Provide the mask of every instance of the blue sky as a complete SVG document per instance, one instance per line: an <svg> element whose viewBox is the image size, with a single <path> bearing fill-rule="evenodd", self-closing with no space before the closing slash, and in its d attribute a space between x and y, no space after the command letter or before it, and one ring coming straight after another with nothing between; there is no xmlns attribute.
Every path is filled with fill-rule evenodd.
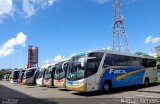
<svg viewBox="0 0 160 104"><path fill-rule="evenodd" d="M52 62L58 59L68 57L73 54L82 52L87 50L103 48L112 47L112 29L114 14L113 4L114 0L0 0L0 19L0 68L8 68L23 67L27 62L27 53L28 45L33 45L39 47L39 65ZM128 34L129 42L131 49L132 53L139 51L144 52L148 54L152 52L155 46L160 45L160 11L160 0L121 0L122 6L122 13L124 17L126 30Z"/></svg>

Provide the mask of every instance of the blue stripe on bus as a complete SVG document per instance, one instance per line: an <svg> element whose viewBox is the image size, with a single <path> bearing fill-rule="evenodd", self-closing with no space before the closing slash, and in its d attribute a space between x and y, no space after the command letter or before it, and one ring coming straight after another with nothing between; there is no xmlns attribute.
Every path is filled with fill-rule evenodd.
<svg viewBox="0 0 160 104"><path fill-rule="evenodd" d="M125 73L117 74L111 73L110 75L110 69L106 69L100 81L100 90L102 90L104 82L105 81L108 79L112 81L112 88L123 87L132 85L136 85L141 84L143 83L143 79L145 71L146 70L143 70L139 72L132 74L123 78L119 80L116 80L117 77L124 74ZM111 69L118 70L125 70L126 73L138 70L143 68L144 67L139 68L141 67L128 67L126 68L113 68Z"/></svg>
<svg viewBox="0 0 160 104"><path fill-rule="evenodd" d="M67 81L67 84L72 85L73 83L73 81Z"/></svg>

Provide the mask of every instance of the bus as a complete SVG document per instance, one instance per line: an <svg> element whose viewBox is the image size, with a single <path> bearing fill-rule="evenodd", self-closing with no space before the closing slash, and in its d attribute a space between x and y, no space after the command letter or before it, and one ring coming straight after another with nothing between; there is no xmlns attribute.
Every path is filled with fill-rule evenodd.
<svg viewBox="0 0 160 104"><path fill-rule="evenodd" d="M27 69L27 70L24 74L22 83L25 84L36 84L36 78L38 77L39 71L39 67L35 67L31 68Z"/></svg>
<svg viewBox="0 0 160 104"><path fill-rule="evenodd" d="M49 66L48 67L48 68L45 73L44 80L44 86L49 87L54 87L54 77L55 71L57 64L58 63L54 63Z"/></svg>
<svg viewBox="0 0 160 104"><path fill-rule="evenodd" d="M66 78L67 70L69 62L69 59L66 59L58 63L55 71L54 84L55 87L64 88L66 87Z"/></svg>
<svg viewBox="0 0 160 104"><path fill-rule="evenodd" d="M152 83L156 82L158 73L157 72L156 64L156 60L133 54L120 52L116 51L110 51L106 49L101 49L103 50L98 50L90 51L77 55L73 56L70 60L68 69L67 73L66 88L69 90L73 90L79 92L101 91L105 92L109 92L112 88L116 88L129 86L136 85L144 84L145 86L149 86L150 83Z"/></svg>
<svg viewBox="0 0 160 104"><path fill-rule="evenodd" d="M22 83L25 70L20 70L18 79L18 83L21 84Z"/></svg>
<svg viewBox="0 0 160 104"><path fill-rule="evenodd" d="M19 72L21 72L19 70L16 70L12 71L11 75L11 79L10 79L12 83L18 83Z"/></svg>
<svg viewBox="0 0 160 104"><path fill-rule="evenodd" d="M38 76L36 80L36 84L39 86L42 86L43 88L44 84L44 79L45 73L48 68L49 65L43 65L40 69L39 75Z"/></svg>
<svg viewBox="0 0 160 104"><path fill-rule="evenodd" d="M5 74L4 76L3 74L2 80L9 81L10 74Z"/></svg>

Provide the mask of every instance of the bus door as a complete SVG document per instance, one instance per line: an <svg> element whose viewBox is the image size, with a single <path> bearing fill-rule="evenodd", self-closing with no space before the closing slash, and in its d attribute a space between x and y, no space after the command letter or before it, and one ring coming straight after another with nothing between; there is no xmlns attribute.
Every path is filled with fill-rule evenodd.
<svg viewBox="0 0 160 104"><path fill-rule="evenodd" d="M97 84L99 84L95 81L99 81L96 79L98 78L98 74L96 74L98 70L99 66L100 63L99 63L97 59L88 59L87 62L86 69L87 83L87 87L88 89L86 90L91 91L97 90Z"/></svg>

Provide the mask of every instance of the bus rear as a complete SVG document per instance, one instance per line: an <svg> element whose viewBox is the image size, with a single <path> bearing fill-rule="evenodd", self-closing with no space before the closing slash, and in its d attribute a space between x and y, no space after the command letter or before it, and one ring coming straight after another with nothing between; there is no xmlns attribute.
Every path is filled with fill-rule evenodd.
<svg viewBox="0 0 160 104"><path fill-rule="evenodd" d="M18 83L19 73L21 71L15 70L13 72L12 70L11 78L11 82L14 83Z"/></svg>

